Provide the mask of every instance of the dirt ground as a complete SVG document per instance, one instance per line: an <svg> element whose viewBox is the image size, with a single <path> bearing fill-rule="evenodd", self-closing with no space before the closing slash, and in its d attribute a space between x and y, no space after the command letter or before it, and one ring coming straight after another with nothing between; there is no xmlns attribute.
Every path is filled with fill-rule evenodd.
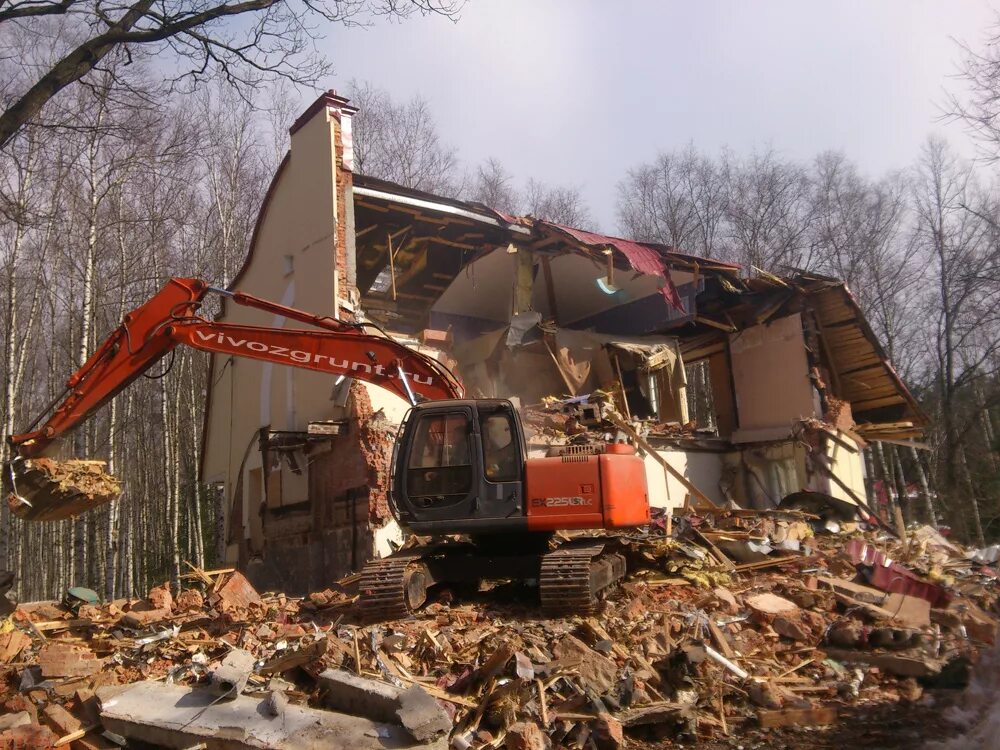
<svg viewBox="0 0 1000 750"><path fill-rule="evenodd" d="M836 724L826 727L763 730L748 722L741 727L733 727L729 738L706 740L655 739L651 736L630 735L630 746L647 750L671 750L696 747L708 750L853 750L858 747L867 750L918 750L925 742L953 736L957 729L942 719L942 712L948 706L962 698L962 691L928 691L919 703L905 705L895 702L846 705L839 707L839 718ZM969 750L989 750L985 748L969 748Z"/></svg>

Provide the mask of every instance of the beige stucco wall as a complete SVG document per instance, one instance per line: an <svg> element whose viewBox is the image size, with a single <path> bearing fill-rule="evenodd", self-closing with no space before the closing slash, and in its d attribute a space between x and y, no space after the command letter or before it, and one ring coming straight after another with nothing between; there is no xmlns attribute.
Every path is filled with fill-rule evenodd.
<svg viewBox="0 0 1000 750"><path fill-rule="evenodd" d="M322 107L292 135L290 153L277 174L262 213L248 263L232 287L264 298L316 313L338 315L335 263L335 231L337 222L335 140L338 123L328 107ZM305 430L307 422L340 417L330 399L334 380L326 374L245 359L214 355L210 399L206 425L203 481L225 483L230 497L242 462L248 456L243 469L245 494L250 490L249 473L261 465L261 454L252 443L260 427L269 426L276 430ZM304 326L267 312L235 305L230 300L220 320L231 323L292 328ZM245 517L254 499L243 505ZM233 559L234 549L229 549L226 558Z"/></svg>
<svg viewBox="0 0 1000 750"><path fill-rule="evenodd" d="M851 450L828 438L825 442L824 451L828 460L828 465L833 474L850 489L859 498L866 499L866 492L864 470L864 462L859 450ZM841 487L836 482L828 480L828 494L851 503L855 503L854 499ZM852 439L845 433L839 432L840 439L847 443L851 443Z"/></svg>
<svg viewBox="0 0 1000 750"><path fill-rule="evenodd" d="M720 488L720 484L724 463L724 454L711 452L685 451L679 450L657 450L658 454L691 483L717 504L721 505L724 501ZM690 494L686 487L675 477L668 474L655 459L648 455L644 458L650 502L652 507L679 508L684 505L685 496Z"/></svg>

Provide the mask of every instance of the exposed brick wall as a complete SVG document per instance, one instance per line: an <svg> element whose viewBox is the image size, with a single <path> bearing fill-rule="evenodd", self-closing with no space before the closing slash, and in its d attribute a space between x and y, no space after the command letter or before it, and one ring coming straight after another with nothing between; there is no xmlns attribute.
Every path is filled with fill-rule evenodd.
<svg viewBox="0 0 1000 750"><path fill-rule="evenodd" d="M381 525L390 517L387 500L389 474L394 432L374 411L366 388L355 381L351 386L347 432L332 440L331 451L309 456L309 515L268 516L265 526L266 541L263 559L247 565L247 575L256 587L300 594L323 589L336 579L362 566L373 554L372 525Z"/></svg>
<svg viewBox="0 0 1000 750"><path fill-rule="evenodd" d="M336 196L336 209L338 218L335 231L335 260L338 285L341 297L345 299L351 298L353 290L349 288L347 269L347 196L353 185L353 173L344 166L344 149L341 124L338 120L335 130L335 139L334 150L335 154Z"/></svg>
<svg viewBox="0 0 1000 750"><path fill-rule="evenodd" d="M391 519L388 501L393 446L397 431L381 414L374 412L367 391L359 388L361 392L354 400L356 406L352 414L352 423L359 425L359 448L367 469L369 493L369 515L373 525L380 526Z"/></svg>

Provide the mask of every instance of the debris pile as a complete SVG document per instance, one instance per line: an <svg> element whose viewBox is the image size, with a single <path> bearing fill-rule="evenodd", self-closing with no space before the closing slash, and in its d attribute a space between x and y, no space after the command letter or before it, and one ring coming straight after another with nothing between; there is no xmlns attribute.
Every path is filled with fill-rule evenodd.
<svg viewBox="0 0 1000 750"><path fill-rule="evenodd" d="M137 741L178 748L225 738L227 747L301 747L305 746L501 748L532 750L554 747L616 750L635 740L745 742L746 738L844 722L866 706L907 705L918 716L939 705L941 691L964 687L980 651L997 642L996 570L973 559L929 528L911 530L905 544L885 532L795 509L759 511L717 509L674 518L672 535L666 535L664 519L625 537L633 574L611 595L599 616L541 620L524 584L504 583L480 592L437 590L431 603L410 618L383 624L358 621L354 576L303 599L258 593L238 571L191 571L178 591L164 583L142 599L93 605L80 598L20 605L0 630L0 747L119 747Z"/></svg>

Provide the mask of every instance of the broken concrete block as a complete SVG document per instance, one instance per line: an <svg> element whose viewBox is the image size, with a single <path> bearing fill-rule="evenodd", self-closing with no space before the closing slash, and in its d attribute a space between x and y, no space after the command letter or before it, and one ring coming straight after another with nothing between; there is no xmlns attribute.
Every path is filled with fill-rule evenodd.
<svg viewBox="0 0 1000 750"><path fill-rule="evenodd" d="M925 678L934 676L940 673L944 663L934 658L920 658L903 656L895 654L876 653L863 651L852 651L828 648L824 649L829 657L841 662L850 663L862 663L877 667L886 673L901 677L910 677Z"/></svg>
<svg viewBox="0 0 1000 750"><path fill-rule="evenodd" d="M591 726L592 730L592 739L599 750L620 750L624 747L625 742L622 723L608 713L601 713Z"/></svg>
<svg viewBox="0 0 1000 750"><path fill-rule="evenodd" d="M550 743L549 738L535 722L519 722L509 726L505 739L505 750L548 750Z"/></svg>
<svg viewBox="0 0 1000 750"><path fill-rule="evenodd" d="M354 715L363 716L380 721L396 721L396 713L400 706L400 689L390 684L361 677L346 671L337 669L329 669L322 672L318 678L323 703L326 707Z"/></svg>
<svg viewBox="0 0 1000 750"><path fill-rule="evenodd" d="M16 727L29 725L33 723L31 715L26 711L18 712L0 716L0 731L11 729Z"/></svg>
<svg viewBox="0 0 1000 750"><path fill-rule="evenodd" d="M149 592L147 598L154 609L164 609L169 612L172 611L174 600L170 590L170 584L168 582L153 588Z"/></svg>
<svg viewBox="0 0 1000 750"><path fill-rule="evenodd" d="M887 627L872 628L868 636L869 644L877 648L902 649L920 644L920 632L903 629Z"/></svg>
<svg viewBox="0 0 1000 750"><path fill-rule="evenodd" d="M130 611L121 617L121 623L125 626L136 629L143 629L154 623L160 622L170 616L171 612L169 609L157 609L138 609Z"/></svg>
<svg viewBox="0 0 1000 750"><path fill-rule="evenodd" d="M281 716L288 705L288 699L285 693L279 690L272 690L265 699L264 710L267 715L276 717Z"/></svg>
<svg viewBox="0 0 1000 750"><path fill-rule="evenodd" d="M852 619L848 619L837 622L830 626L826 635L826 640L833 645L845 648L853 648L859 646L862 642L864 638L864 627L859 621Z"/></svg>
<svg viewBox="0 0 1000 750"><path fill-rule="evenodd" d="M439 705L437 701L418 685L413 685L399 694L399 706L397 713L400 722L409 733L417 740L423 742L448 733L452 727L451 719L445 710Z"/></svg>
<svg viewBox="0 0 1000 750"><path fill-rule="evenodd" d="M187 748L204 743L208 746L236 750L247 748L271 748L281 750L328 747L355 750L392 750L398 748L419 747L425 750L445 750L447 746L445 739L418 746L402 727L360 717L294 705L287 705L278 719L267 712L264 700L241 695L232 701L219 702L209 691L145 680L114 692L98 691L102 721L106 729L124 737L168 748Z"/></svg>
<svg viewBox="0 0 1000 750"><path fill-rule="evenodd" d="M253 671L255 660L252 654L242 649L233 649L223 659L219 667L214 670L210 678L209 690L218 698L232 699L241 694L246 685L250 675Z"/></svg>
<svg viewBox="0 0 1000 750"><path fill-rule="evenodd" d="M725 610L732 614L736 614L740 612L740 608L734 594L726 588L720 586L713 589L713 593L723 604Z"/></svg>
<svg viewBox="0 0 1000 750"><path fill-rule="evenodd" d="M553 653L560 662L566 662L567 666L574 662L579 662L576 666L580 681L599 695L606 693L616 684L618 669L614 661L592 649L572 635L565 635L553 646Z"/></svg>
<svg viewBox="0 0 1000 750"><path fill-rule="evenodd" d="M49 640L39 649L38 660L41 670L41 675L46 678L53 677L85 677L100 671L104 663L102 659L97 658L91 650L80 645Z"/></svg>
<svg viewBox="0 0 1000 750"><path fill-rule="evenodd" d="M900 593L889 593L881 605L885 609L892 612L896 621L912 627L924 627L930 625L930 603L925 599Z"/></svg>
<svg viewBox="0 0 1000 750"><path fill-rule="evenodd" d="M201 592L195 589L185 589L178 594L175 601L175 605L178 610L183 611L199 610L203 608L204 604L204 597Z"/></svg>
<svg viewBox="0 0 1000 750"><path fill-rule="evenodd" d="M751 701L757 705L769 709L779 709L783 704L783 697L778 689L773 685L767 682L754 682L749 686L748 693Z"/></svg>
<svg viewBox="0 0 1000 750"><path fill-rule="evenodd" d="M756 613L762 615L775 615L792 613L797 612L799 608L795 603L776 595L768 593L764 593L746 597L744 602Z"/></svg>
<svg viewBox="0 0 1000 750"><path fill-rule="evenodd" d="M0 750L47 750L54 747L59 738L49 729L36 724L31 724L14 727L0 732Z"/></svg>
<svg viewBox="0 0 1000 750"><path fill-rule="evenodd" d="M774 630L780 635L796 641L805 641L811 638L809 631L794 617L780 616L776 616L771 624Z"/></svg>

